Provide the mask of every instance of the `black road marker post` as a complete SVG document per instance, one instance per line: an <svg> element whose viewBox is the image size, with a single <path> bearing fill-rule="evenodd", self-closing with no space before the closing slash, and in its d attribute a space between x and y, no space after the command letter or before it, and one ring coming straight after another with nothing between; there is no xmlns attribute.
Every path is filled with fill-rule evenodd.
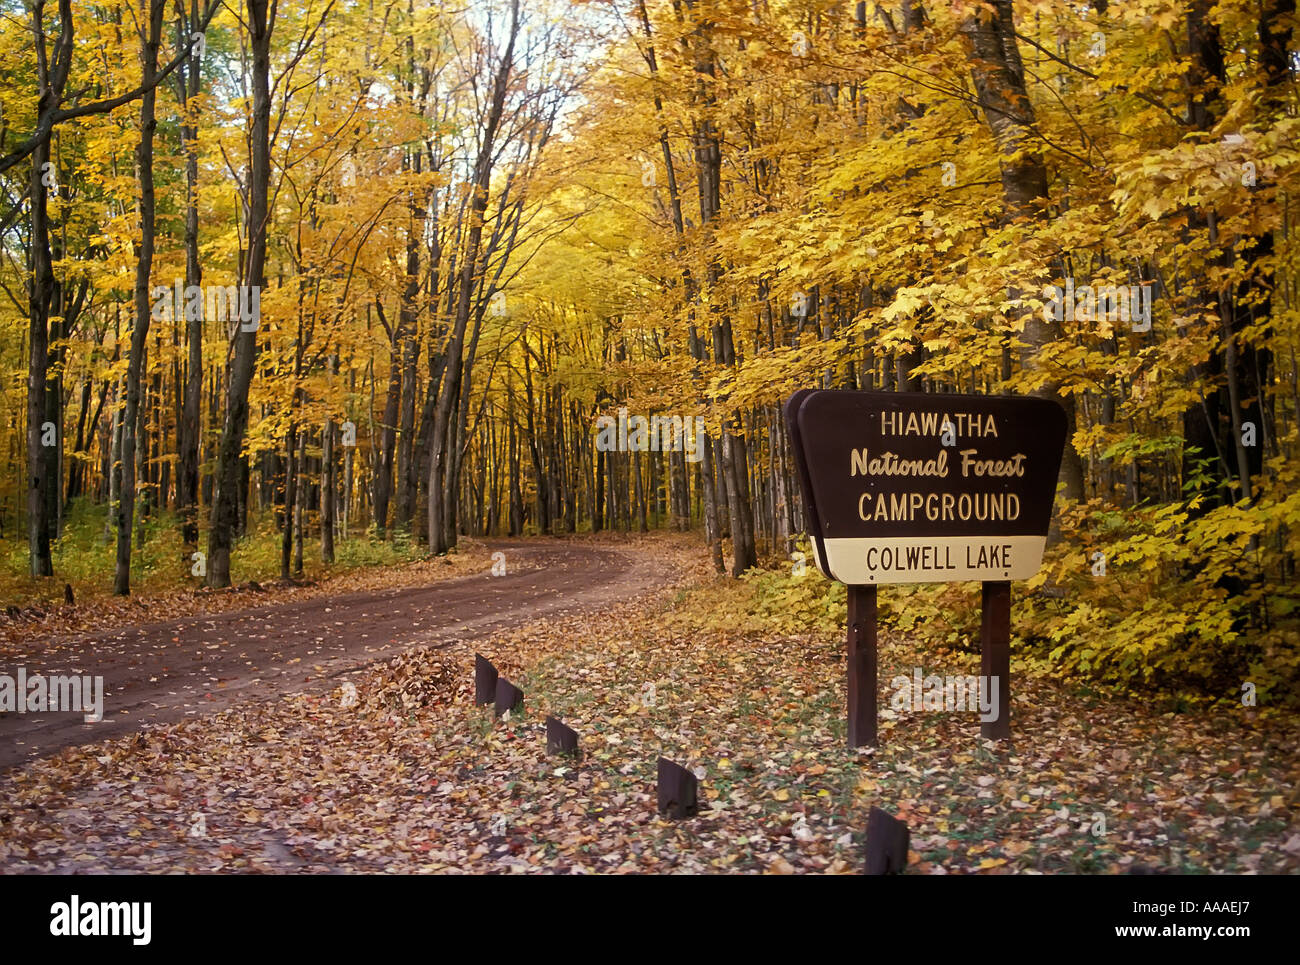
<svg viewBox="0 0 1300 965"><path fill-rule="evenodd" d="M495 715L499 717L510 711L514 711L522 705L524 700L524 692L503 677L497 680L495 696Z"/></svg>
<svg viewBox="0 0 1300 965"><path fill-rule="evenodd" d="M498 671L488 660L481 655L476 654L475 661L475 706L494 703L496 695L498 676Z"/></svg>
<svg viewBox="0 0 1300 965"><path fill-rule="evenodd" d="M847 586L848 602L848 705L847 744L852 748L877 745L877 682L878 670L877 631L877 588L873 586Z"/></svg>
<svg viewBox="0 0 1300 965"><path fill-rule="evenodd" d="M698 784L696 776L689 770L661 756L658 760L658 811L660 815L679 820L685 818L695 816L698 812L697 792Z"/></svg>
<svg viewBox="0 0 1300 965"><path fill-rule="evenodd" d="M1006 581L986 581L982 584L981 673L989 683L990 694L996 694L996 715L993 720L981 722L981 737L992 740L1007 741L1011 740L1010 717L1011 693L1010 676L1010 583Z"/></svg>
<svg viewBox="0 0 1300 965"><path fill-rule="evenodd" d="M580 756L578 733L553 716L548 716L546 720L547 748L547 755L558 753L572 754L576 757Z"/></svg>
<svg viewBox="0 0 1300 965"><path fill-rule="evenodd" d="M902 872L907 865L910 842L910 833L906 824L877 807L872 806L868 818L865 849L866 859L865 874L870 875L881 875Z"/></svg>

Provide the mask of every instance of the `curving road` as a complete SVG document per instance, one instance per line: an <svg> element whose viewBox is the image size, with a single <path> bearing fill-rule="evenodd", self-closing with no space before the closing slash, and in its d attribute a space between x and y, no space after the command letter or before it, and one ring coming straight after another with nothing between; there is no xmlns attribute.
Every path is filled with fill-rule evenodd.
<svg viewBox="0 0 1300 965"><path fill-rule="evenodd" d="M0 769L73 745L129 734L145 723L166 722L213 711L243 699L297 692L329 684L329 679L407 648L480 637L495 628L572 610L598 607L654 587L669 575L662 567L624 551L575 543L494 541L488 548L506 552L507 575L495 577L487 573L417 587L356 593L128 627L64 640L5 657L0 673L14 676L19 665L29 673L102 675L104 679L104 720L88 725L80 713L0 713Z"/></svg>

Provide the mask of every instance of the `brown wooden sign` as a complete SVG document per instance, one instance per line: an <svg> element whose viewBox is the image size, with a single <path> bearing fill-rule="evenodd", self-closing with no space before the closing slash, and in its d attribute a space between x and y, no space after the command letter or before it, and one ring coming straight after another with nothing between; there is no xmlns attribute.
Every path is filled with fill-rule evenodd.
<svg viewBox="0 0 1300 965"><path fill-rule="evenodd" d="M882 584L982 580L981 671L999 685L997 715L981 724L982 737L1003 740L1010 739L1010 580L1030 578L1041 566L1066 434L1065 412L1054 402L1035 398L974 395L801 390L786 402L785 416L804 499L806 523L818 567L825 575L848 585L848 696L847 743L852 747L877 744L877 586Z"/></svg>
<svg viewBox="0 0 1300 965"><path fill-rule="evenodd" d="M804 390L787 402L786 417L800 471L817 565L828 577L852 585L1030 578L1041 564L1065 438L1065 412L1052 401L1034 398L965 395Z"/></svg>

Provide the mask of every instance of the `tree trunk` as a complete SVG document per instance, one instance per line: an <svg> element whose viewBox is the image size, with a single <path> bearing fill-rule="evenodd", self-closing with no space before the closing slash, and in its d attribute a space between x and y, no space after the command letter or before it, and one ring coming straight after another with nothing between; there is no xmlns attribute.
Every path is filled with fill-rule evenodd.
<svg viewBox="0 0 1300 965"><path fill-rule="evenodd" d="M241 522L241 483L247 484L247 463L241 456L249 418L248 400L257 350L257 328L237 324L225 421L218 454L208 556L207 585L215 588L230 586L230 556L235 534ZM269 80L271 29L268 19L268 7L272 0L246 0L246 18L252 50L252 113L249 146L250 163L247 219L249 243L240 282L259 287L263 284L269 222L270 146L270 89Z"/></svg>
<svg viewBox="0 0 1300 965"><path fill-rule="evenodd" d="M402 293L398 324L401 365L401 400L399 420L396 487L397 497L394 525L400 529L410 530L418 484L414 446L416 436L415 421L416 399L419 387L417 369L419 347L416 336L416 298L419 292L419 274L420 242L425 221L423 205L413 200L409 209L412 223L408 231L406 258L406 285ZM414 165L416 175L421 172L421 157L417 154Z"/></svg>
<svg viewBox="0 0 1300 965"><path fill-rule="evenodd" d="M341 521L341 533L344 540L349 539L351 508L354 497L354 463L355 447L346 447L344 455L344 476Z"/></svg>
<svg viewBox="0 0 1300 965"><path fill-rule="evenodd" d="M514 537L521 535L523 530L523 499L520 475L522 470L519 452L519 445L513 411L513 400L511 396L507 413L508 483L509 496L508 535Z"/></svg>
<svg viewBox="0 0 1300 965"><path fill-rule="evenodd" d="M154 83L165 4L164 0L149 0L149 21L141 38L142 79L148 88L140 100L140 138L136 151L137 174L140 190L140 216L141 242L136 250L137 262L134 298L134 314L126 378L126 398L121 447L121 494L117 510L117 539L114 590L115 595L129 595L132 527L135 509L137 469L136 460L142 416L141 405L141 381L151 314L150 283L155 241L155 195L153 174L156 90Z"/></svg>
<svg viewBox="0 0 1300 965"><path fill-rule="evenodd" d="M293 566L293 572L295 576L301 577L303 573L303 549L305 522L304 511L305 493L297 492L294 503L293 526L295 544ZM307 481L306 438L308 434L304 431L299 433L298 452L295 468L295 490L299 490L299 484L308 485Z"/></svg>
<svg viewBox="0 0 1300 965"><path fill-rule="evenodd" d="M55 284L49 234L46 177L53 170L50 160L50 143L47 139L33 150L29 192L31 219L32 272L29 286L29 362L27 392L27 452L28 474L27 497L27 530L31 576L49 576L53 574L50 544L50 527L44 492L47 463L44 451L47 370L48 360L49 312ZM42 91L39 111L45 111L47 102L54 102L54 93L47 88Z"/></svg>
<svg viewBox="0 0 1300 965"><path fill-rule="evenodd" d="M109 445L108 504L108 513L106 518L104 536L105 543L109 540L113 531L117 504L120 498L121 484L121 445L122 429L121 380L117 379L113 388L113 404L111 418L111 433Z"/></svg>
<svg viewBox="0 0 1300 965"><path fill-rule="evenodd" d="M81 454L86 443L85 433L87 422L92 388L90 378L82 380L76 439L73 451L74 457ZM69 470L65 500L70 501L79 497L82 492L84 473L84 461L75 458ZM94 422L90 422L91 428L93 433Z"/></svg>
<svg viewBox="0 0 1300 965"><path fill-rule="evenodd" d="M189 559L198 544L200 411L202 392L202 353L203 313L186 313L185 322L187 352L182 409L179 428L177 475L177 504L181 523L184 559ZM202 285L202 276L198 243L198 179L197 124L192 116L192 102L200 92L202 62L196 45L177 82L185 119L181 127L181 138L186 160L185 248L186 252L185 283L187 287ZM188 24L192 29L198 22L197 0L191 0ZM178 45L189 38L178 38Z"/></svg>
<svg viewBox="0 0 1300 965"><path fill-rule="evenodd" d="M393 484L398 419L400 414L402 387L402 360L404 337L399 319L398 328L392 335L389 376L384 412L381 427L380 450L373 487L374 495L374 522L377 536L381 539L386 538L388 513ZM376 301L376 312L384 318L382 303Z"/></svg>
<svg viewBox="0 0 1300 965"><path fill-rule="evenodd" d="M322 441L321 501L320 517L321 557L323 562L330 564L335 562L334 531L336 516L336 460L333 443L336 423L332 420L326 420L323 430Z"/></svg>

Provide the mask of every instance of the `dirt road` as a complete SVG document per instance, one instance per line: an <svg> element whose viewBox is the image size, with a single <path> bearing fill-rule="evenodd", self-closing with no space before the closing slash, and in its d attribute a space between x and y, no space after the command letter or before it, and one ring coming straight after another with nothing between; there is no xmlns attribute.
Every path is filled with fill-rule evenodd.
<svg viewBox="0 0 1300 965"><path fill-rule="evenodd" d="M506 575L483 574L411 588L356 593L121 628L117 630L57 640L7 658L0 672L14 677L20 665L29 674L76 674L104 678L104 720L85 724L82 713L0 713L0 769L70 746L128 734L146 723L167 722L218 710L236 701L337 686L343 674L403 649L484 636L495 628L566 611L598 607L649 588L668 577L661 564L638 559L634 551L555 541L490 542L489 548L505 552Z"/></svg>

